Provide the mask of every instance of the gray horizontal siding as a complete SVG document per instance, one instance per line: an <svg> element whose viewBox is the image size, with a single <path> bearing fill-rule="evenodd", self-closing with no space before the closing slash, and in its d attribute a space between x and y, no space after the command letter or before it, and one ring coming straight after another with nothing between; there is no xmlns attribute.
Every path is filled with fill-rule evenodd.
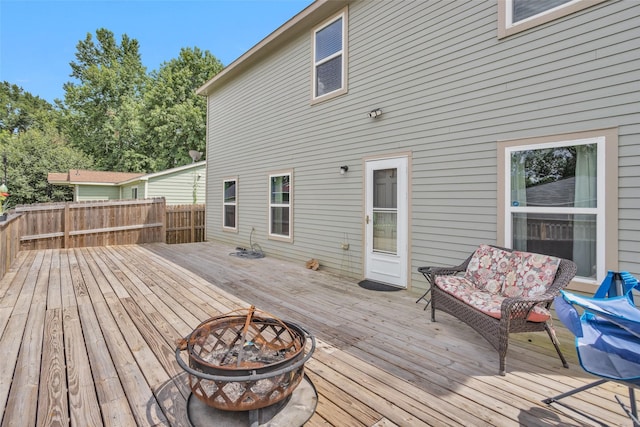
<svg viewBox="0 0 640 427"><path fill-rule="evenodd" d="M414 286L424 286L424 280L414 272L419 265L456 263L465 258L477 243L496 241L497 157L495 141L613 127L619 127L620 177L620 268L640 274L640 230L639 145L640 3L632 1L608 2L498 41L496 2L458 1L436 2L354 2L349 9L350 38L348 94L310 106L311 82L310 31L217 90L209 97L208 188L207 238L226 241L231 245L247 245L250 231L255 228L253 239L268 253L301 262L314 256L330 269L357 277L362 274L363 158L388 153L410 152L412 175L411 249ZM294 244L267 240L268 172L294 169ZM222 178L239 176L239 233L221 232ZM383 115L375 121L367 117L368 110L382 107ZM343 252L339 244L348 238L351 249ZM349 165L349 173L340 176L339 165Z"/></svg>
<svg viewBox="0 0 640 427"><path fill-rule="evenodd" d="M640 150L640 106L635 112L636 124L624 127L621 131L619 151L620 153L619 170L619 269L636 273L640 272ZM640 99L635 103L640 103Z"/></svg>

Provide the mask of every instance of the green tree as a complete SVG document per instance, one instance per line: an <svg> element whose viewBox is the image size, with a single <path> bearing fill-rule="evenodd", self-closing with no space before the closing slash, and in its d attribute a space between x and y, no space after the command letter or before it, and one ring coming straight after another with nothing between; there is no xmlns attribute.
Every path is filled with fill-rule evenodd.
<svg viewBox="0 0 640 427"><path fill-rule="evenodd" d="M521 152L520 155L524 158L526 175L526 186L531 187L557 181L575 175L576 163L577 156L575 147L558 147L556 148L529 150Z"/></svg>
<svg viewBox="0 0 640 427"><path fill-rule="evenodd" d="M91 34L77 44L76 60L70 63L72 70L71 76L77 81L64 84L65 95L62 107L65 114L65 128L72 144L94 158L98 167L105 170L124 171L145 171L150 168L149 161L140 148L140 136L142 131L140 121L140 107L147 78L146 70L141 61L138 41L124 34L119 45L115 41L114 33L104 28L96 30L96 44Z"/></svg>
<svg viewBox="0 0 640 427"><path fill-rule="evenodd" d="M150 80L144 98L144 113L142 117L145 151L151 157L155 156L154 171L166 169L190 163L192 159L189 155L190 150L205 152L206 120L206 98L196 95L195 90L223 69L222 63L208 51L201 51L198 47L182 48L178 57L162 64L159 70L151 73Z"/></svg>
<svg viewBox="0 0 640 427"><path fill-rule="evenodd" d="M0 85L0 105L2 106L0 110L0 130L13 134L24 132L30 129L37 129L44 131L47 129L53 129L58 127L61 114L56 108L45 100L24 91L20 86L4 81Z"/></svg>
<svg viewBox="0 0 640 427"><path fill-rule="evenodd" d="M32 129L16 134L10 134L4 131L0 136L0 154L7 154L7 185L10 195L6 203L12 208L19 204L26 204L72 200L72 189L68 187L54 186L48 183L47 177L49 172L67 172L71 169L87 169L92 167L93 163L91 158L66 144L63 136L55 131L47 130Z"/></svg>
<svg viewBox="0 0 640 427"><path fill-rule="evenodd" d="M0 86L0 99L4 108L0 111L0 156L7 156L7 185L10 195L6 203L11 207L20 204L27 204L41 202L72 200L72 188L55 187L48 184L46 175L50 172L65 172L72 168L86 168L92 166L92 159L69 146L59 128L62 113L46 101L25 91L20 87L4 81ZM4 167L0 173L0 177L4 180Z"/></svg>

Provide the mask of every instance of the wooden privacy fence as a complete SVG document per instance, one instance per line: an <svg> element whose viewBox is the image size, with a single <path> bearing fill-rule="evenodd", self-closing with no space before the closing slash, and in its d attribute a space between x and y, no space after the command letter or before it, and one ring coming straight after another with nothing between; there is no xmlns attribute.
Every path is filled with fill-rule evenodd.
<svg viewBox="0 0 640 427"><path fill-rule="evenodd" d="M19 206L12 210L8 220L0 223L0 279L4 276L20 250L71 248L149 243L156 242L179 243L202 242L205 238L205 204L166 206L164 198L152 199L78 202L38 204Z"/></svg>
<svg viewBox="0 0 640 427"><path fill-rule="evenodd" d="M19 229L18 217L12 217L0 223L0 279L3 277L10 267L12 262L16 258L19 251L20 250Z"/></svg>
<svg viewBox="0 0 640 427"><path fill-rule="evenodd" d="M166 205L166 243L172 244L196 242L201 242L205 240L205 204L190 204L186 205Z"/></svg>
<svg viewBox="0 0 640 427"><path fill-rule="evenodd" d="M14 213L20 215L18 219L20 226L20 250L69 248L149 243L165 241L165 198L155 198L153 199L52 203L17 206Z"/></svg>

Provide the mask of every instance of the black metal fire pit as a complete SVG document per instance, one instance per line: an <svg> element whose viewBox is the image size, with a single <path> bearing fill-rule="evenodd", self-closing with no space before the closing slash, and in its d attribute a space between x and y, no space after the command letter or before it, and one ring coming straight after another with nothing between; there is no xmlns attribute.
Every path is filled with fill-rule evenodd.
<svg viewBox="0 0 640 427"><path fill-rule="evenodd" d="M189 384L193 395L207 406L224 411L252 411L270 407L290 397L296 388L303 380L308 381L304 374L304 364L311 356L315 348L315 338L301 326L280 320L257 310L253 307L209 319L201 324L188 336L183 339L176 348L176 360L189 375ZM183 350L188 350L188 366L181 356ZM311 340L311 348L305 353L307 339Z"/></svg>

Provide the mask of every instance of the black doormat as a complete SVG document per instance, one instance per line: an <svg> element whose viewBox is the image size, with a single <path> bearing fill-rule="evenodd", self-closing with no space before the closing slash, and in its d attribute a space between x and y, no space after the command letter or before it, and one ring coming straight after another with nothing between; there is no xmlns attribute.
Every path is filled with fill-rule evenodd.
<svg viewBox="0 0 640 427"><path fill-rule="evenodd" d="M398 291L404 288L397 287L374 281L365 279L359 282L359 286L365 289L377 291L386 291L384 292L393 291Z"/></svg>

